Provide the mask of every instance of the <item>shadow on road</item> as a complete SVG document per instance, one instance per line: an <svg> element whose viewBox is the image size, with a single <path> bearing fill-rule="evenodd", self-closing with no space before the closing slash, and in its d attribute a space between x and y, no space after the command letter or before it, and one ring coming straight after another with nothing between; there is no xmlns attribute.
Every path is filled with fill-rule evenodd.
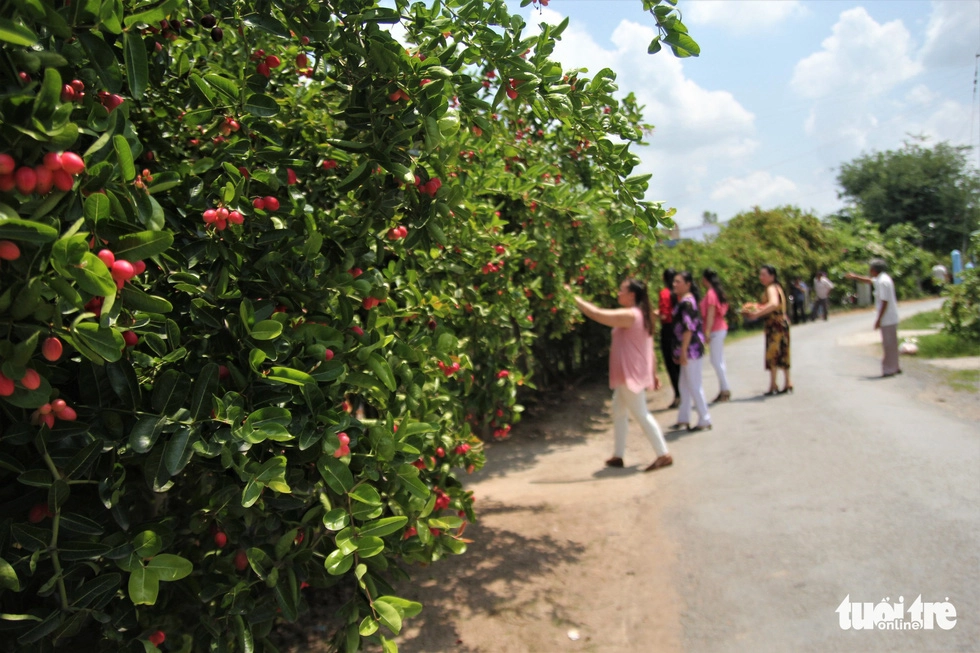
<svg viewBox="0 0 980 653"><path fill-rule="evenodd" d="M405 653L448 650L470 652L480 650L479 645L462 642L453 624L472 615L522 614L529 605L546 601L550 590L546 584L536 587L540 577L552 573L557 566L578 563L586 549L579 544L549 536L529 537L517 532L492 528L484 525L493 515L527 511L535 513L549 509L543 505L507 505L489 502L480 506L479 513L483 521L469 526L465 534L473 541L465 555L442 560L430 567L412 569L413 581L396 586L394 594L424 603L423 613L407 622L409 627L398 640L399 650Z"/></svg>
<svg viewBox="0 0 980 653"><path fill-rule="evenodd" d="M610 421L604 407L612 395L605 383L591 382L556 393L546 395L534 403L527 406L522 420L513 428L510 438L500 441L486 441L487 465L471 477L476 480L501 476L533 467L539 458L553 451L556 447L580 444L595 433L604 433L609 429Z"/></svg>

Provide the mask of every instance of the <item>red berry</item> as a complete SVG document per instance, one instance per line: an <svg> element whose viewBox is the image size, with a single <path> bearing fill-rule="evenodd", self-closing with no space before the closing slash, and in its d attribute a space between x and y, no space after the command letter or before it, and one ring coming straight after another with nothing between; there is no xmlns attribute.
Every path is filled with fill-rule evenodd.
<svg viewBox="0 0 980 653"><path fill-rule="evenodd" d="M435 451L437 457L441 458L445 456L445 451L443 447L438 447Z"/></svg>
<svg viewBox="0 0 980 653"><path fill-rule="evenodd" d="M25 388L32 391L38 389L41 384L41 378L37 371L32 369L28 369L20 381Z"/></svg>
<svg viewBox="0 0 980 653"><path fill-rule="evenodd" d="M236 211L231 211L228 215L228 221L232 224L241 225L244 221L244 216L240 212Z"/></svg>
<svg viewBox="0 0 980 653"><path fill-rule="evenodd" d="M326 349L325 354L325 361L329 361L333 359L335 354L334 353L331 349Z"/></svg>
<svg viewBox="0 0 980 653"><path fill-rule="evenodd" d="M33 193L37 184L37 176L35 170L26 166L22 166L15 171L14 176L16 186L19 192L24 195L29 195Z"/></svg>
<svg viewBox="0 0 980 653"><path fill-rule="evenodd" d="M64 170L71 175L77 175L84 171L85 167L84 161L82 159L78 154L71 152L66 152L61 155L61 162Z"/></svg>
<svg viewBox="0 0 980 653"><path fill-rule="evenodd" d="M166 634L162 631L158 630L150 635L148 639L154 646L159 647L166 639Z"/></svg>
<svg viewBox="0 0 980 653"><path fill-rule="evenodd" d="M135 276L135 271L132 264L128 261L122 260L117 260L112 265L110 271L114 280L123 282L127 281Z"/></svg>
<svg viewBox="0 0 980 653"><path fill-rule="evenodd" d="M34 168L36 179L36 183L35 192L40 195L45 195L50 192L53 184L52 171L42 165Z"/></svg>
<svg viewBox="0 0 980 653"><path fill-rule="evenodd" d="M287 185L295 185L297 182L297 176L294 170L290 168L287 168Z"/></svg>
<svg viewBox="0 0 980 653"><path fill-rule="evenodd" d="M8 154L4 153L0 155L0 175L8 175L13 173L16 168L16 161Z"/></svg>
<svg viewBox="0 0 980 653"><path fill-rule="evenodd" d="M338 439L342 446L349 445L350 440L348 435L344 432L338 433Z"/></svg>
<svg viewBox="0 0 980 653"><path fill-rule="evenodd" d="M271 69L277 68L281 65L281 61L279 57L275 55L270 55L265 58L264 63Z"/></svg>
<svg viewBox="0 0 980 653"><path fill-rule="evenodd" d="M239 571L244 571L249 565L249 563L246 552L243 550L239 550L236 554L234 560L234 564L235 568Z"/></svg>
<svg viewBox="0 0 980 653"><path fill-rule="evenodd" d="M310 39L309 37L304 35L300 39L301 44L305 46L309 44L310 43Z"/></svg>
<svg viewBox="0 0 980 653"><path fill-rule="evenodd" d="M61 160L61 154L57 152L49 152L44 156L43 163L44 167L53 172L57 170L61 170L63 166Z"/></svg>
<svg viewBox="0 0 980 653"><path fill-rule="evenodd" d="M362 328L356 325L352 327L352 331L358 336L363 336L364 332Z"/></svg>
<svg viewBox="0 0 980 653"><path fill-rule="evenodd" d="M256 68L256 72L260 75L267 78L270 77L271 73L269 66L264 61L257 64Z"/></svg>
<svg viewBox="0 0 980 653"><path fill-rule="evenodd" d="M270 211L276 211L280 208L280 203L278 199L272 196L267 196L264 198L265 208Z"/></svg>
<svg viewBox="0 0 980 653"><path fill-rule="evenodd" d="M13 261L18 259L21 254L19 247L13 242L6 240L0 240L0 260Z"/></svg>
<svg viewBox="0 0 980 653"><path fill-rule="evenodd" d="M136 275L142 274L146 269L146 265L142 260L136 261L132 263L134 271Z"/></svg>
<svg viewBox="0 0 980 653"><path fill-rule="evenodd" d="M255 198L252 202L253 207L258 210L265 210L265 200L262 198Z"/></svg>
<svg viewBox="0 0 980 653"><path fill-rule="evenodd" d="M72 177L68 173L60 169L52 172L52 180L54 187L63 192L68 192L72 190L74 183Z"/></svg>
<svg viewBox="0 0 980 653"><path fill-rule="evenodd" d="M111 250L103 249L98 252L97 256L107 267L111 269L115 262L115 258L114 254Z"/></svg>
<svg viewBox="0 0 980 653"><path fill-rule="evenodd" d="M36 503L30 510L28 516L29 523L39 523L51 515L51 514L46 503Z"/></svg>
<svg viewBox="0 0 980 653"><path fill-rule="evenodd" d="M77 413L73 408L66 406L62 410L55 413L59 419L66 421L75 421L77 418Z"/></svg>
<svg viewBox="0 0 980 653"><path fill-rule="evenodd" d="M55 337L48 337L42 344L42 354L45 359L51 362L57 361L61 356L63 352L63 345L59 338Z"/></svg>
<svg viewBox="0 0 980 653"><path fill-rule="evenodd" d="M216 210L212 209L208 209L203 212L203 219L206 224L210 224L214 223L217 219L217 214Z"/></svg>
<svg viewBox="0 0 980 653"><path fill-rule="evenodd" d="M15 385L14 381L0 373L0 396L9 396L13 394L15 390Z"/></svg>
<svg viewBox="0 0 980 653"><path fill-rule="evenodd" d="M228 538L226 534L222 531L218 531L213 535L213 540L215 544L218 548L222 548L227 545Z"/></svg>
<svg viewBox="0 0 980 653"><path fill-rule="evenodd" d="M308 65L308 57L305 53L301 53L296 56L296 67L301 69L305 69Z"/></svg>
<svg viewBox="0 0 980 653"><path fill-rule="evenodd" d="M31 76L26 72L22 71L18 73L18 78L25 84L30 83L31 81Z"/></svg>
<svg viewBox="0 0 980 653"><path fill-rule="evenodd" d="M54 412L57 416L67 408L67 403L62 399L56 399L50 403L53 414Z"/></svg>
<svg viewBox="0 0 980 653"><path fill-rule="evenodd" d="M132 347L139 343L139 336L133 331L129 330L122 333L126 347Z"/></svg>

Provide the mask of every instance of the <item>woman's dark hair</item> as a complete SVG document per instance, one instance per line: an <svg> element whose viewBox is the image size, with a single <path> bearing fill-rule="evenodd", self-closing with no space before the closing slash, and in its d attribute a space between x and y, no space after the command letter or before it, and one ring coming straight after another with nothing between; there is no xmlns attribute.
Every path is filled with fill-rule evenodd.
<svg viewBox="0 0 980 653"><path fill-rule="evenodd" d="M700 302L700 295L698 287L690 271L682 271L677 273L677 276L681 276L686 283L690 284L690 290L694 297L696 302Z"/></svg>
<svg viewBox="0 0 980 653"><path fill-rule="evenodd" d="M727 304L727 297L722 287L720 278L717 272L710 268L706 268L703 272L703 277L715 292L718 298L719 304Z"/></svg>
<svg viewBox="0 0 980 653"><path fill-rule="evenodd" d="M665 288L670 288L672 284L674 277L677 273L673 268L668 268L664 270L662 277Z"/></svg>
<svg viewBox="0 0 980 653"><path fill-rule="evenodd" d="M769 264L764 264L759 267L765 270L773 277L775 283L779 283L778 279L778 275L775 267Z"/></svg>
<svg viewBox="0 0 980 653"><path fill-rule="evenodd" d="M653 322L651 318L651 307L648 290L646 284L639 280L630 278L626 280L628 292L633 293L636 305L640 307L643 315L644 327L651 336L653 335Z"/></svg>

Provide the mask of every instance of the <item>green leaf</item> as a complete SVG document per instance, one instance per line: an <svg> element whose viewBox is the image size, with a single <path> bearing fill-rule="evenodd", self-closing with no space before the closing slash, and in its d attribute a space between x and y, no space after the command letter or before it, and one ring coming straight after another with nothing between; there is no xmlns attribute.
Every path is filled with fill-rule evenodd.
<svg viewBox="0 0 980 653"><path fill-rule="evenodd" d="M401 597L390 595L380 596L375 600L380 600L393 606L401 614L403 618L410 618L418 615L423 610L423 605L417 602L408 600Z"/></svg>
<svg viewBox="0 0 980 653"><path fill-rule="evenodd" d="M76 265L71 265L68 269L70 275L78 284L81 289L91 294L104 297L114 296L117 288L109 270L103 262L94 254L86 251L82 256L80 261Z"/></svg>
<svg viewBox="0 0 980 653"><path fill-rule="evenodd" d="M383 537L398 531L407 523L408 519L406 516L397 516L380 519L369 523L358 529L359 536L368 536Z"/></svg>
<svg viewBox="0 0 980 653"><path fill-rule="evenodd" d="M246 623L242 616L236 614L233 620L237 639L241 646L242 653L254 653L254 642L250 624Z"/></svg>
<svg viewBox="0 0 980 653"><path fill-rule="evenodd" d="M4 218L0 222L0 238L14 241L38 243L42 244L56 240L60 234L55 228L43 223L15 218Z"/></svg>
<svg viewBox="0 0 980 653"><path fill-rule="evenodd" d="M170 302L163 298L146 294L131 284L125 284L121 292L123 304L126 308L132 311L140 311L160 314L172 312L173 307Z"/></svg>
<svg viewBox="0 0 980 653"><path fill-rule="evenodd" d="M357 537L353 539L355 546L360 557L365 558L369 558L378 555L384 550L385 546L384 542L380 537L368 536L363 537Z"/></svg>
<svg viewBox="0 0 980 653"><path fill-rule="evenodd" d="M106 367L106 372L113 390L119 398L124 408L134 409L141 404L141 390L132 364L127 360L122 360L110 363Z"/></svg>
<svg viewBox="0 0 980 653"><path fill-rule="evenodd" d="M72 335L77 338L87 347L107 361L114 362L121 359L125 344L121 334L114 329L102 327L97 324L86 322L82 322L72 326ZM104 264L100 261L98 262L104 268Z"/></svg>
<svg viewBox="0 0 980 653"><path fill-rule="evenodd" d="M374 352L367 359L368 367L380 378L382 382L390 391L394 392L397 386L393 374L389 365L378 353Z"/></svg>
<svg viewBox="0 0 980 653"><path fill-rule="evenodd" d="M317 461L317 468L327 484L336 494L341 495L345 494L353 485L354 481L350 469L342 462L331 455L325 454Z"/></svg>
<svg viewBox="0 0 980 653"><path fill-rule="evenodd" d="M172 554L161 554L153 557L146 565L146 569L154 571L162 581L177 581L190 575L193 570L193 564L188 560L180 556Z"/></svg>
<svg viewBox="0 0 980 653"><path fill-rule="evenodd" d="M20 584L16 572L11 564L2 558L0 558L0 590L11 590L14 592L20 592Z"/></svg>
<svg viewBox="0 0 980 653"><path fill-rule="evenodd" d="M168 472L173 476L181 472L190 461L194 453L194 446L200 438L189 427L181 427L177 431L170 439L165 446L164 453L164 462Z"/></svg>
<svg viewBox="0 0 980 653"><path fill-rule="evenodd" d="M322 519L324 526L330 530L339 531L347 527L350 521L348 512L343 508L335 508L325 513Z"/></svg>
<svg viewBox="0 0 980 653"><path fill-rule="evenodd" d="M207 363L196 378L192 389L190 410L191 418L200 419L209 415L211 410L212 398L218 388L219 372L219 365L212 363Z"/></svg>
<svg viewBox="0 0 980 653"><path fill-rule="evenodd" d="M240 90L237 84L231 79L212 73L204 74L204 80L212 87L224 95L230 100L235 102L239 101Z"/></svg>
<svg viewBox="0 0 980 653"><path fill-rule="evenodd" d="M129 182L135 179L136 173L132 152L129 143L123 135L118 134L113 137L113 145L117 158L123 180Z"/></svg>
<svg viewBox="0 0 980 653"><path fill-rule="evenodd" d="M281 323L275 320L262 320L254 325L251 331L251 337L256 340L263 341L272 340L278 337L282 333L283 327Z"/></svg>
<svg viewBox="0 0 980 653"><path fill-rule="evenodd" d="M261 94L252 94L247 98L244 108L246 112L259 117L272 117L279 113L279 106L275 99L269 96Z"/></svg>
<svg viewBox="0 0 980 653"><path fill-rule="evenodd" d="M84 204L84 214L86 219L94 226L101 220L110 218L110 199L103 193L93 193L86 198Z"/></svg>
<svg viewBox="0 0 980 653"><path fill-rule="evenodd" d="M157 572L144 567L139 564L131 573L128 585L128 591L130 599L134 605L155 605L159 591L159 577Z"/></svg>
<svg viewBox="0 0 980 653"><path fill-rule="evenodd" d="M148 258L165 252L173 245L173 234L168 231L144 231L125 235L119 240L113 249L116 258L134 262Z"/></svg>
<svg viewBox="0 0 980 653"><path fill-rule="evenodd" d="M341 575L349 571L353 564L353 555L345 555L340 549L336 549L328 555L325 561L324 566L328 573L335 576Z"/></svg>
<svg viewBox="0 0 980 653"><path fill-rule="evenodd" d="M124 40L124 56L127 73L127 79L133 99L140 100L148 85L149 76L146 52L146 47L141 36L137 30L130 30L125 33Z"/></svg>
<svg viewBox="0 0 980 653"><path fill-rule="evenodd" d="M151 450L156 442L160 434L165 423L164 418L156 416L145 416L139 419L131 431L129 437L129 443L131 448L137 453L145 453Z"/></svg>
<svg viewBox="0 0 980 653"><path fill-rule="evenodd" d="M380 495L375 487L367 484L361 484L348 493L351 498L359 502L372 506L382 506L382 501Z"/></svg>
<svg viewBox="0 0 980 653"><path fill-rule="evenodd" d="M37 41L37 37L32 30L21 23L17 23L5 18L0 18L0 40L20 46L33 46Z"/></svg>
<svg viewBox="0 0 980 653"><path fill-rule="evenodd" d="M373 609L377 613L379 621L395 634L400 632L402 625L402 617L394 606L385 600L378 598L372 604Z"/></svg>
<svg viewBox="0 0 980 653"><path fill-rule="evenodd" d="M158 554L163 547L163 543L160 537L155 531L149 530L145 530L136 535L133 540L134 554L138 558L150 558Z"/></svg>
<svg viewBox="0 0 980 653"><path fill-rule="evenodd" d="M81 610L92 604L99 606L102 601L114 596L120 585L122 580L121 574L113 572L103 573L97 577L85 583L72 594L73 606Z"/></svg>
<svg viewBox="0 0 980 653"><path fill-rule="evenodd" d="M275 366L271 368L270 373L266 378L272 381L277 381L289 384L301 386L308 384L315 384L315 379L307 373L290 368Z"/></svg>

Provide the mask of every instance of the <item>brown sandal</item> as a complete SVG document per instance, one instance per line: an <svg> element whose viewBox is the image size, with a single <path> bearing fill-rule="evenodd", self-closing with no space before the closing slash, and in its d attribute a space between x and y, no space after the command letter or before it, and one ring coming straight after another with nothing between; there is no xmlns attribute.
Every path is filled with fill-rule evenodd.
<svg viewBox="0 0 980 653"><path fill-rule="evenodd" d="M646 467L644 471L648 472L650 471L654 471L661 468L670 466L673 464L673 460L669 453L662 456L659 456L653 463Z"/></svg>
<svg viewBox="0 0 980 653"><path fill-rule="evenodd" d="M623 459L615 456L605 461L605 465L609 467L616 468L622 468L624 465Z"/></svg>

